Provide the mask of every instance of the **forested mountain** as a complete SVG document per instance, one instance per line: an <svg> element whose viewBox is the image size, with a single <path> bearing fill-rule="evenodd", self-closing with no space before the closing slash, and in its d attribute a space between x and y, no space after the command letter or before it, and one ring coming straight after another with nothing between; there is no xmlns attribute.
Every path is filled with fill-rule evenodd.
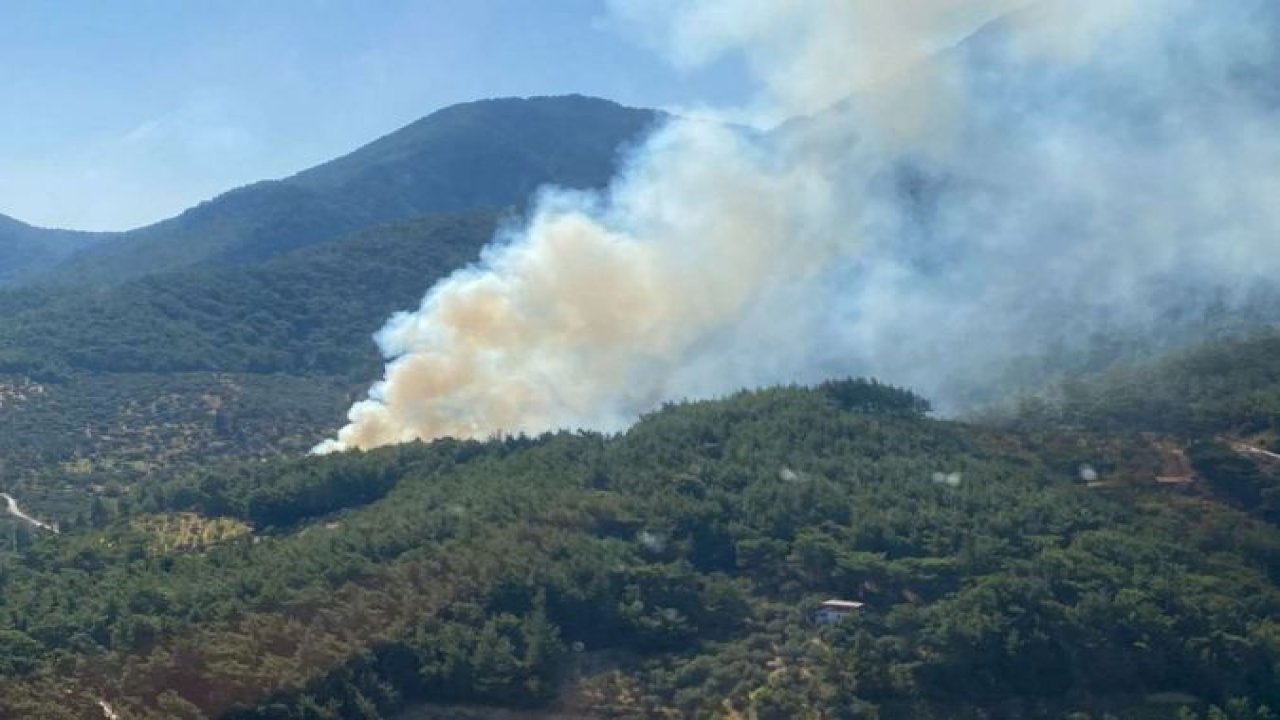
<svg viewBox="0 0 1280 720"><path fill-rule="evenodd" d="M1038 397L1025 401L1019 409L1018 420L1068 424L1106 431L1141 430L1157 431L1184 438L1219 433L1242 435L1273 434L1280 430L1280 330L1259 328L1247 335L1208 342L1143 363L1122 365L1095 375L1077 377L1054 388Z"/></svg>
<svg viewBox="0 0 1280 720"><path fill-rule="evenodd" d="M373 375L377 358L370 336L392 312L415 306L426 287L447 273L477 259L480 248L492 238L501 213L487 210L457 215L434 215L374 228L313 248L308 248L250 267L195 269L149 276L106 289L36 289L0 293L0 369L54 379L67 372L176 372L191 371L324 373Z"/></svg>
<svg viewBox="0 0 1280 720"><path fill-rule="evenodd" d="M0 214L0 286L11 284L28 277L34 277L51 270L71 255L112 237L109 233L92 233L36 228Z"/></svg>
<svg viewBox="0 0 1280 720"><path fill-rule="evenodd" d="M302 453L341 422L345 408L378 372L379 357L371 336L392 312L413 307L433 280L475 259L502 215L489 210L457 215L434 216L376 228L251 267L192 270L134 280L106 290L71 291L45 288L0 295L0 483L40 509L68 516L87 511L95 492L119 493L122 486L219 458Z"/></svg>
<svg viewBox="0 0 1280 720"><path fill-rule="evenodd" d="M23 539L4 563L0 616L4 618L0 715L28 718L91 718L107 707L128 718L288 718L497 717L474 705L545 709L544 717L966 718L1089 717L1269 718L1280 697L1280 529L1216 499L1211 488L1161 486L1159 448L1137 434L1100 437L1059 425L1056 442L1039 427L997 429L928 419L920 398L866 381L839 381L813 389L777 389L664 408L617 438L582 433L404 446L367 453L207 468L100 503L68 534ZM821 627L810 619L819 602L834 597L865 603L841 623ZM1082 481L1078 467L1098 467L1106 486ZM1276 480L1276 466L1251 459L1255 472Z"/></svg>
<svg viewBox="0 0 1280 720"><path fill-rule="evenodd" d="M1178 343L1127 336L1053 366L1074 376L981 418L941 420L913 393L864 379L745 392L717 401L668 405L617 436L580 432L418 444L326 457L306 456L380 371L372 335L393 311L413 308L433 281L468 263L539 185L598 186L612 174L620 148L655 120L656 114L578 97L480 102L446 109L342 158L292 177L237 190L156 226L110 238L37 230L0 217L0 265L17 282L42 272L59 281L0 291L0 489L61 530L57 535L17 518L0 519L0 718L333 718L499 718L509 708L548 718L1152 718L1266 720L1280 704L1280 345L1268 294L1255 315L1217 311L1181 321ZM812 622L818 603L834 598L864 603L853 615L826 627ZM1005 381L1004 395L1043 382L1044 364Z"/></svg>
<svg viewBox="0 0 1280 720"><path fill-rule="evenodd" d="M443 109L341 158L282 180L267 181L236 189L160 223L119 235L56 266L45 264L42 275L31 277L58 284L101 285L149 274L195 266L255 264L299 248L315 245L361 229L431 213L524 204L538 187L549 184L580 188L602 186L615 172L620 151L643 134L659 117L652 111L627 108L608 101L578 96L480 101Z"/></svg>
<svg viewBox="0 0 1280 720"><path fill-rule="evenodd" d="M656 120L656 113L577 96L476 102L445 109L349 155L291 178L234 191L159 225L111 238L58 266L46 265L50 281L0 292L0 447L4 448L0 482L34 502L69 514L89 507L85 487L117 486L179 466L219 457L299 452L341 422L343 409L377 374L378 356L371 337L392 312L413 308L434 280L474 260L504 215L516 212L544 183L578 188L602 185L613 173L624 148Z"/></svg>

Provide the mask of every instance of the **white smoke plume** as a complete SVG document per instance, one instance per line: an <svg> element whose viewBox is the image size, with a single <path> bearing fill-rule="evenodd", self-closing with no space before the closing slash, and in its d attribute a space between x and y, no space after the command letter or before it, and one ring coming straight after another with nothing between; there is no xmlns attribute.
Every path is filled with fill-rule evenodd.
<svg viewBox="0 0 1280 720"><path fill-rule="evenodd" d="M1273 81L1280 13L1269 0L1079 0L1072 2L968 0L615 0L614 12L642 38L684 64L739 53L760 81L757 115L789 119L770 133L689 120L672 120L631 156L625 171L603 195L547 191L525 227L503 234L480 261L432 288L417 311L397 315L376 338L388 360L385 377L349 413L350 424L316 450L331 451L445 436L472 437L570 427L616 430L664 400L715 395L745 386L863 373L910 385L953 405L1019 356L1069 347L1103 328L1149 328L1167 313L1201 311L1208 301L1238 302L1230 292L1275 273L1280 253L1272 252L1280 225L1280 133L1274 132L1280 85Z"/></svg>

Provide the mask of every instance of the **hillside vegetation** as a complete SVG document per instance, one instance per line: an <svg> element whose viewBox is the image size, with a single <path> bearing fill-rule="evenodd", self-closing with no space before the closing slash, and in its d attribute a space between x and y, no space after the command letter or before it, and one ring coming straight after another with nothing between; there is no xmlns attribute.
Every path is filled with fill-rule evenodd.
<svg viewBox="0 0 1280 720"><path fill-rule="evenodd" d="M1280 331L1259 329L1244 336L1208 342L1144 363L1119 366L1097 375L1081 377L1061 385L1040 401L1029 401L1021 410L1021 418L1094 427L1101 429L1137 429L1163 432L1186 437L1215 433L1272 434L1280 430Z"/></svg>
<svg viewBox="0 0 1280 720"><path fill-rule="evenodd" d="M424 288L452 270L473 261L492 234L499 215L481 212L426 218L370 230L252 268L214 269L162 275L130 282L107 291L50 292L43 302L33 302L31 290L0 295L0 306L9 305L0 320L0 488L20 494L34 509L65 521L90 512L95 487L107 502L136 481L221 458L256 457L303 452L342 422L346 408L378 373L380 360L372 335L393 312L417 306Z"/></svg>
<svg viewBox="0 0 1280 720"><path fill-rule="evenodd" d="M914 393L866 379L747 391L720 400L666 405L618 436L581 432L424 443L323 457L306 456L381 372L373 335L393 312L414 308L432 283L477 259L481 248L546 183L588 188L607 181L626 146L661 116L575 96L473 103L444 110L339 159L287 179L241 188L152 227L109 238L38 230L0 218L0 284L22 285L0 292L0 487L58 535L16 517L0 518L0 719L296 719L501 717L504 710L545 718L1075 718L1275 720L1280 696L1280 335L1259 328L1275 320L1272 290L1241 305L1173 301L1146 333L1101 334L1004 373L987 395L998 400L1068 374L1071 378L981 419L941 419ZM865 603L841 623L818 626L812 612L828 598Z"/></svg>
<svg viewBox="0 0 1280 720"><path fill-rule="evenodd" d="M581 433L411 445L367 453L218 467L140 490L126 516L37 541L4 564L0 611L5 626L0 713L29 718L95 718L101 699L129 718L380 718L429 702L438 709L466 703L550 709L564 717L1062 717L1167 717L1229 707L1232 718L1262 718L1280 701L1280 531L1238 510L1155 485L1138 436L1104 447L1078 442L1042 447L1034 435L929 419L919 398L875 383L847 380L812 389L783 388L664 408L617 438ZM252 525L254 535L170 548L154 538L160 517L191 513ZM816 627L808 617L819 601L833 597L861 600L867 606L836 626ZM1084 486L1075 470L1081 461L1108 468L1118 486L1104 492Z"/></svg>
<svg viewBox="0 0 1280 720"><path fill-rule="evenodd" d="M105 233L87 233L36 228L0 214L0 287L8 285L49 272L69 257L111 236Z"/></svg>
<svg viewBox="0 0 1280 720"><path fill-rule="evenodd" d="M344 157L287 179L236 190L157 226L119 235L99 236L39 230L0 217L0 255L38 240L58 257L38 283L32 259L21 275L34 283L0 291L0 489L19 492L33 510L67 522L120 499L121 487L220 458L300 453L341 423L345 409L378 375L381 361L371 337L393 312L414 308L434 281L475 260L498 226L544 184L591 188L606 183L626 148L660 116L593 98L573 97L475 102L442 110ZM0 262L0 275L20 268Z"/></svg>
<svg viewBox="0 0 1280 720"><path fill-rule="evenodd" d="M431 216L371 229L315 248L299 251L255 267L196 270L152 276L102 291L45 291L42 302L30 302L30 290L0 295L0 308L9 307L0 318L0 370L52 380L76 371L103 373L217 371L225 372L358 374L367 378L376 371L377 353L369 338L393 312L416 307L425 289L451 271L477 259L480 248L492 238L499 215L493 211L480 211L459 215Z"/></svg>

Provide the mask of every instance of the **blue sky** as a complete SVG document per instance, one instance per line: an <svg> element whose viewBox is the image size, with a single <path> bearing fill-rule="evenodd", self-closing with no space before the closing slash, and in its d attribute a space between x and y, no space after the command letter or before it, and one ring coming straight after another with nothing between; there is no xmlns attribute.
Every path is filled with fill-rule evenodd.
<svg viewBox="0 0 1280 720"><path fill-rule="evenodd" d="M674 69L609 20L602 0L0 0L0 212L37 225L89 229L126 229L161 219L225 190L260 179L280 177L341 154L448 104L486 97L581 92L640 106L721 105L744 101L747 81L731 62L689 72Z"/></svg>

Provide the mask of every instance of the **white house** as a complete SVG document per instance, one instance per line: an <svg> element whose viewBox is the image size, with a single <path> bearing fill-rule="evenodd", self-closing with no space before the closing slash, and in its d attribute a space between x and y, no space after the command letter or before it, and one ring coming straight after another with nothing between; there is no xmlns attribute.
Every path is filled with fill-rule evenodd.
<svg viewBox="0 0 1280 720"><path fill-rule="evenodd" d="M831 599L822 603L814 614L814 622L825 625L838 623L866 604L861 602Z"/></svg>

